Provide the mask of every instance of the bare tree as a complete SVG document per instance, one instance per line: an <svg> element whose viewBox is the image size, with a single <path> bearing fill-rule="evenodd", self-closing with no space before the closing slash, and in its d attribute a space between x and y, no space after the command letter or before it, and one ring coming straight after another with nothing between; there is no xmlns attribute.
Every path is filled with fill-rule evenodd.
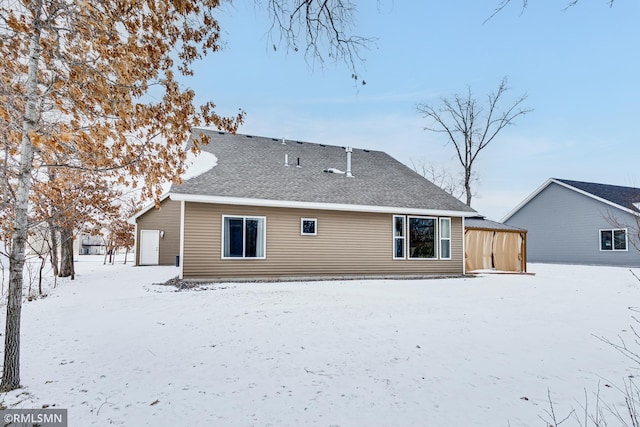
<svg viewBox="0 0 640 427"><path fill-rule="evenodd" d="M411 167L414 171L424 177L456 198L461 199L465 195L462 179L462 177L457 177L453 175L451 171L440 165L430 162L424 158L418 159L410 159ZM471 180L475 180L474 176Z"/></svg>
<svg viewBox="0 0 640 427"><path fill-rule="evenodd" d="M447 142L454 146L459 161L463 168L463 183L466 196L466 204L470 207L473 194L471 185L474 175L474 165L479 153L486 148L505 127L514 123L515 119L532 111L522 105L527 98L526 94L519 97L506 108L501 108L505 95L509 90L506 77L501 80L496 92L487 95L486 106L474 98L470 85L464 95L456 94L451 97L442 97L440 107L425 103L417 105L417 111L432 122L423 129L446 134L448 138Z"/></svg>

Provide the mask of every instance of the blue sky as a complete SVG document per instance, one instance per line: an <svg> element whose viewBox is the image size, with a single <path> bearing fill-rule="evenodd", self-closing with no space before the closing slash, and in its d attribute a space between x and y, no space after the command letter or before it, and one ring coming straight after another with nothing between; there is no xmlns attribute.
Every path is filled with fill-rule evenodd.
<svg viewBox="0 0 640 427"><path fill-rule="evenodd" d="M220 113L234 115L240 107L248 113L239 133L382 150L404 162L424 159L458 173L461 167L456 163L454 151L443 136L422 130L427 123L415 109L418 102L437 103L439 98L466 90L468 84L479 98L495 90L503 77L507 75L511 89L507 101L528 93L527 106L535 110L508 128L480 155L476 167L479 179L472 207L490 219L499 220L550 177L639 187L640 139L638 135L640 86L640 1L617 0L611 9L606 0L584 0L563 12L564 1L529 0L529 6L522 15L519 0L485 23L500 0L402 1L359 1L353 34L377 38L358 69L367 85L355 87L348 67L341 63L309 64L301 53L287 53L283 47L275 53L267 33L270 24L264 10L250 1L227 3L217 15L223 31L224 49L207 57L196 66L196 77L181 82L196 91L198 102L215 101Z"/></svg>

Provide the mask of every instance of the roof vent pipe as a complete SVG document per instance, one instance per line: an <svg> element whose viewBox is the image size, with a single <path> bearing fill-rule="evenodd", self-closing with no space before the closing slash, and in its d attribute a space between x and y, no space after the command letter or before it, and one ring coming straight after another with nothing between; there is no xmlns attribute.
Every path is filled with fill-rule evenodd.
<svg viewBox="0 0 640 427"><path fill-rule="evenodd" d="M350 147L346 147L347 160L347 164L346 177L353 177L351 169L352 152L352 148Z"/></svg>
<svg viewBox="0 0 640 427"><path fill-rule="evenodd" d="M282 139L282 145L286 145L286 141L284 136Z"/></svg>
<svg viewBox="0 0 640 427"><path fill-rule="evenodd" d="M297 166L295 167L299 168L301 167L300 164L300 157L298 157L297 160Z"/></svg>
<svg viewBox="0 0 640 427"><path fill-rule="evenodd" d="M284 165L287 166L289 166L288 159L288 154L285 154L285 161Z"/></svg>

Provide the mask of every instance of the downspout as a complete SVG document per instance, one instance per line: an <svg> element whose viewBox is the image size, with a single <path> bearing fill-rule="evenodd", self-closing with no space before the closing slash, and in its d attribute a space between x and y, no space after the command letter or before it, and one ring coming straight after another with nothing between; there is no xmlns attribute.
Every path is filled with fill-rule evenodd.
<svg viewBox="0 0 640 427"><path fill-rule="evenodd" d="M134 261L134 266L139 266L139 255L140 251L138 246L139 242L138 235L138 222L136 218L134 226L134 246L135 250ZM82 246L81 241L79 246Z"/></svg>
<svg viewBox="0 0 640 427"><path fill-rule="evenodd" d="M184 276L184 238L185 232L184 228L185 220L185 205L186 203L183 199L180 203L180 237L179 260L179 279L183 280Z"/></svg>
<svg viewBox="0 0 640 427"><path fill-rule="evenodd" d="M466 246L465 248L466 235L465 218L463 215L462 220L462 274L466 276Z"/></svg>

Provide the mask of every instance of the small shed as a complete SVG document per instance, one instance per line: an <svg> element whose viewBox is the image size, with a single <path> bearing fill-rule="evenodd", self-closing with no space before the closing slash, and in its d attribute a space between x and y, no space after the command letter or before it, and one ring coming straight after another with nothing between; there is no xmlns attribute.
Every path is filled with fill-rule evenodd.
<svg viewBox="0 0 640 427"><path fill-rule="evenodd" d="M527 259L526 252L526 240L527 230L488 220L483 217L479 216L465 219L465 268L467 272L478 270L489 270L513 272L526 272Z"/></svg>

